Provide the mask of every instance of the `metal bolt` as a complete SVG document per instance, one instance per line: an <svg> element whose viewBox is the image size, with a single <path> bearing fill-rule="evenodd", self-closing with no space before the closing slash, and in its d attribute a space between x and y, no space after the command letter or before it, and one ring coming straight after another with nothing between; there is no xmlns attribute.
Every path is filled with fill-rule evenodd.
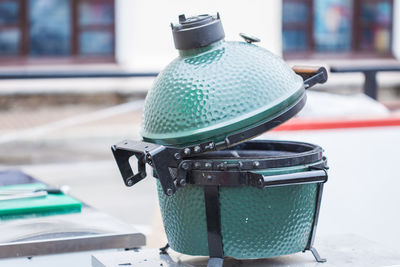
<svg viewBox="0 0 400 267"><path fill-rule="evenodd" d="M225 163L221 163L217 165L217 169L218 168L221 170L225 170L227 166L226 161Z"/></svg>
<svg viewBox="0 0 400 267"><path fill-rule="evenodd" d="M238 164L238 168L241 169L243 167L243 163L240 161L236 164Z"/></svg>
<svg viewBox="0 0 400 267"><path fill-rule="evenodd" d="M182 169L187 170L188 170L190 166L189 165L187 162L183 162L181 166Z"/></svg>
<svg viewBox="0 0 400 267"><path fill-rule="evenodd" d="M167 195L170 196L173 194L173 190L170 188L169 187L166 191Z"/></svg>
<svg viewBox="0 0 400 267"><path fill-rule="evenodd" d="M210 148L208 149L213 149L214 148L214 144L212 141L211 143L209 143L208 147Z"/></svg>
<svg viewBox="0 0 400 267"><path fill-rule="evenodd" d="M179 160L183 157L178 153L175 153L174 155L175 159Z"/></svg>
<svg viewBox="0 0 400 267"><path fill-rule="evenodd" d="M204 166L206 167L204 168L211 169L212 168L212 164L208 162L207 163L206 162Z"/></svg>
<svg viewBox="0 0 400 267"><path fill-rule="evenodd" d="M258 168L260 165L261 164L257 161L256 161L254 162L253 163L253 167Z"/></svg>
<svg viewBox="0 0 400 267"><path fill-rule="evenodd" d="M183 186L187 185L186 184L186 180L185 179L181 179L180 181L180 185Z"/></svg>
<svg viewBox="0 0 400 267"><path fill-rule="evenodd" d="M132 186L133 185L133 181L131 180L127 180L127 186Z"/></svg>
<svg viewBox="0 0 400 267"><path fill-rule="evenodd" d="M187 156L189 156L191 152L190 148L185 148L183 151L183 153Z"/></svg>
<svg viewBox="0 0 400 267"><path fill-rule="evenodd" d="M195 162L194 164L194 168L200 168L201 167L201 163L199 162Z"/></svg>
<svg viewBox="0 0 400 267"><path fill-rule="evenodd" d="M193 150L194 150L195 153L197 153L201 152L201 147L199 146L195 146Z"/></svg>

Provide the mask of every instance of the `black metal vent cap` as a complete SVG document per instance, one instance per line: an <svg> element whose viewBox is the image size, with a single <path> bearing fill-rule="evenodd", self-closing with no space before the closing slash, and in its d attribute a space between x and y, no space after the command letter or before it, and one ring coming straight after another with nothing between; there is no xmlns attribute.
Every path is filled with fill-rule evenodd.
<svg viewBox="0 0 400 267"><path fill-rule="evenodd" d="M203 47L223 39L225 36L220 17L218 12L216 16L212 16L207 14L194 16L186 18L185 15L179 15L179 23L175 25L171 23L175 47L180 50L184 50Z"/></svg>

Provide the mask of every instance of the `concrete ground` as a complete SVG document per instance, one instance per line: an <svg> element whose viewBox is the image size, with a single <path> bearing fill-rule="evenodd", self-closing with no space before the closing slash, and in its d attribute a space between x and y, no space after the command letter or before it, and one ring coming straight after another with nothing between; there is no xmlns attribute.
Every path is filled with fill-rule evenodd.
<svg viewBox="0 0 400 267"><path fill-rule="evenodd" d="M124 186L110 150L111 145L124 139L138 139L141 116L141 109L143 102L139 100L118 108L109 108L105 111L94 107L63 107L19 113L6 112L0 113L0 160L1 168L18 168L37 178L54 185L69 185L71 189L70 193L83 201L128 223L136 225L140 230L149 235L149 247L158 247L164 244L165 240L159 214L154 179L148 178L129 189ZM400 237L399 189L400 183L398 168L399 157L397 153L400 149L400 127L383 127L340 130L289 132L274 132L265 134L261 138L267 139L296 140L314 143L323 147L329 160L330 176L325 188L317 235L326 236L344 234L353 234L384 245L394 250L399 250L398 241Z"/></svg>

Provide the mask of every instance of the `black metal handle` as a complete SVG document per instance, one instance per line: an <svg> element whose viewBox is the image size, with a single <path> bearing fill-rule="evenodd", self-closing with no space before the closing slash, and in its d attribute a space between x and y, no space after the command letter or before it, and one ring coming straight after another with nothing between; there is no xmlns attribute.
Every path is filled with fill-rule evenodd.
<svg viewBox="0 0 400 267"><path fill-rule="evenodd" d="M160 181L162 187L165 194L170 195L176 192L176 186L173 178L169 170L169 166L173 165L177 160L173 157L174 149L165 147L161 145L139 141L134 141L128 140L112 146L112 151L117 164L126 186L132 186L146 177L146 171L145 164L148 163L154 168ZM132 156L136 156L138 167L138 173L134 174L129 161Z"/></svg>
<svg viewBox="0 0 400 267"><path fill-rule="evenodd" d="M299 75L303 78L304 82L305 89L306 89L310 88L318 83L322 84L326 82L328 78L327 72L326 68L322 67L318 67L300 66L295 66L291 69L293 69L295 73Z"/></svg>
<svg viewBox="0 0 400 267"><path fill-rule="evenodd" d="M257 185L258 188L273 187L291 185L299 184L320 183L324 183L327 181L328 177L327 171L324 168L319 170L315 170L303 172L290 173L288 174L272 175L268 176L259 174Z"/></svg>
<svg viewBox="0 0 400 267"><path fill-rule="evenodd" d="M118 167L123 178L123 180L126 186L131 186L137 183L143 179L147 176L145 164L146 164L145 157L146 155L144 151L138 151L127 149L118 145L112 145L112 151ZM136 156L137 160L138 168L138 173L134 174L131 166L129 160L132 156Z"/></svg>

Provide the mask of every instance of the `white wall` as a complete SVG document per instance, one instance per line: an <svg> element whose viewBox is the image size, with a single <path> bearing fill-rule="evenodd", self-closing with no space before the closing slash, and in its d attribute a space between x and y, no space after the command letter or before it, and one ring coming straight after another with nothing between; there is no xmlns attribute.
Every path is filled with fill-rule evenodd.
<svg viewBox="0 0 400 267"><path fill-rule="evenodd" d="M394 10L393 17L394 15L393 24L393 53L399 61L400 59L400 0L395 0L394 3L394 7L393 12Z"/></svg>
<svg viewBox="0 0 400 267"><path fill-rule="evenodd" d="M178 15L183 14L187 16L207 13L215 15L219 11L226 36L226 40L240 40L239 33L243 32L261 38L259 45L277 54L281 54L281 0L254 0L250 1L214 0L193 1L185 0L158 1L154 0L116 0L116 41L117 61L124 67L134 71L158 71L165 67L178 53L174 46L169 22L178 22Z"/></svg>

